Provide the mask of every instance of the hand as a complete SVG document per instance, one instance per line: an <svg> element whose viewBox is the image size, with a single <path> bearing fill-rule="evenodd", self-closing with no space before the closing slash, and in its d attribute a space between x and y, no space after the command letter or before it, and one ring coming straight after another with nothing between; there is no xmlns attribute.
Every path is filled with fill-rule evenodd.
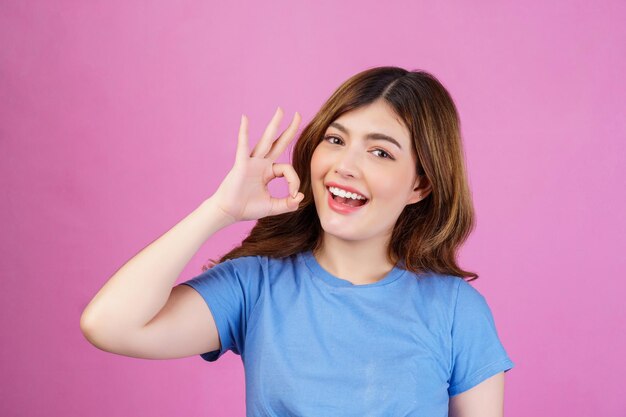
<svg viewBox="0 0 626 417"><path fill-rule="evenodd" d="M236 221L255 220L264 217L297 210L299 204L304 197L303 193L298 192L300 181L292 165L274 162L294 138L302 117L296 112L291 123L278 139L274 140L284 111L279 107L266 128L262 137L250 154L248 143L248 120L246 116L242 115L238 139L235 162L232 168L211 198L222 211ZM270 196L267 185L270 181L278 177L285 177L288 183L289 193L288 197L278 199Z"/></svg>

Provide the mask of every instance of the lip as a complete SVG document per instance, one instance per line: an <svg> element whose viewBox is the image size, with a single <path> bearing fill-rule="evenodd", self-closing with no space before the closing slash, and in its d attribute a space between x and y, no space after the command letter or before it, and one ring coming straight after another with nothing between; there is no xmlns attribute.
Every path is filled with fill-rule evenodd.
<svg viewBox="0 0 626 417"><path fill-rule="evenodd" d="M353 213L364 207L369 201L365 204L360 206L354 207L347 206L339 203L335 201L332 197L332 193L326 187L328 206L333 210L339 213L344 214L348 214Z"/></svg>
<svg viewBox="0 0 626 417"><path fill-rule="evenodd" d="M351 187L332 182L329 182L325 184L326 188L330 187L330 186L342 189L349 192L355 193L364 197L369 200L369 197L365 194L358 190Z"/></svg>

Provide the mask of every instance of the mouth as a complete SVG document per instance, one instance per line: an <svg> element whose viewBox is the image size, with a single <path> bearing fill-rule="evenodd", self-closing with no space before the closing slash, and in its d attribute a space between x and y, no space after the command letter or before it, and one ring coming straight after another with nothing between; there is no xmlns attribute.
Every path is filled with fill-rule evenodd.
<svg viewBox="0 0 626 417"><path fill-rule="evenodd" d="M330 192L329 187L325 187L328 195L328 204L332 209L341 213L350 213L358 210L364 206L369 203L369 199L361 200L354 199L337 196Z"/></svg>

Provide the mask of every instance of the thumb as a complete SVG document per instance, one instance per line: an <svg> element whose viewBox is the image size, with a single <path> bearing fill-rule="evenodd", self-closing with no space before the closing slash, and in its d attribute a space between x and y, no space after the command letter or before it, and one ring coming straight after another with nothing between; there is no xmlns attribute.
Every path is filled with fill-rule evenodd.
<svg viewBox="0 0 626 417"><path fill-rule="evenodd" d="M299 206L299 203L304 199L304 194L298 191L296 197L288 196L284 198L280 199L272 198L273 202L272 206L275 207L271 215L284 214L282 213L291 212L297 210Z"/></svg>

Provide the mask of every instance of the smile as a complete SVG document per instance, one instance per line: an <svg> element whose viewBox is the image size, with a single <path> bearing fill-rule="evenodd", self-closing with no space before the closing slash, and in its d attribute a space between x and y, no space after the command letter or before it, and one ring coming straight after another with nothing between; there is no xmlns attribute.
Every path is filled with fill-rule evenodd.
<svg viewBox="0 0 626 417"><path fill-rule="evenodd" d="M327 193L327 199L329 207L333 210L339 213L343 214L347 214L352 213L357 211L367 204L370 201L367 199L356 199L340 197L335 195L329 191L328 187L326 187Z"/></svg>

